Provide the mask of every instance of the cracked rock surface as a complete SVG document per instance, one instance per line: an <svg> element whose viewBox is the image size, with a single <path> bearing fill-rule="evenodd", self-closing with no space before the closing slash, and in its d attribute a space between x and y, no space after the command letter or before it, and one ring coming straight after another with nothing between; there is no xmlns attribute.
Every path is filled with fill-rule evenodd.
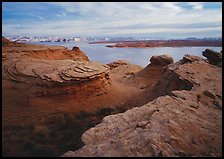
<svg viewBox="0 0 224 159"><path fill-rule="evenodd" d="M147 157L155 156L159 157L164 156L222 156L222 87L221 68L208 64L206 61L194 56L186 55L183 59L173 64L168 65L164 70L162 78L154 88L158 98L140 107L133 108L123 113L104 117L101 123L85 132L82 136L82 140L85 145L80 150L66 152L63 157L90 156L122 156L120 157L131 156Z"/></svg>

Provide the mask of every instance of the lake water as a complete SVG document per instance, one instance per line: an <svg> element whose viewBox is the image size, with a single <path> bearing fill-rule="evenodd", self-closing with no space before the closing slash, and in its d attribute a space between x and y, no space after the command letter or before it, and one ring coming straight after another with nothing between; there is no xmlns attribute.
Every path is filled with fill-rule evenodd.
<svg viewBox="0 0 224 159"><path fill-rule="evenodd" d="M91 44L78 42L74 43L68 42L28 42L34 44L38 44L55 45L64 46L70 49L72 49L72 47L77 46L88 56L91 61L97 61L102 63L105 64L121 59L128 61L130 63L139 65L144 67L150 63L149 59L150 60L151 56L156 55L168 54L173 57L173 58L175 62L183 58L184 55L187 54L195 55L204 58L206 57L202 56L202 51L203 51L207 48L209 48L216 51L221 51L222 47L190 47L167 47L145 48L112 48L104 47L109 44Z"/></svg>

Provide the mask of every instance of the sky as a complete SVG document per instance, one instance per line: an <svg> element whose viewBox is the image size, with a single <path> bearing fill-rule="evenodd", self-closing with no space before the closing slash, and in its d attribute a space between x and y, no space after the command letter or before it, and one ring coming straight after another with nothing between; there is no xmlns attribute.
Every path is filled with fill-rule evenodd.
<svg viewBox="0 0 224 159"><path fill-rule="evenodd" d="M198 37L222 37L222 2L2 2L2 32L3 36L57 36L72 37L76 36L87 37L94 36L109 37L130 37L156 37L175 38Z"/></svg>

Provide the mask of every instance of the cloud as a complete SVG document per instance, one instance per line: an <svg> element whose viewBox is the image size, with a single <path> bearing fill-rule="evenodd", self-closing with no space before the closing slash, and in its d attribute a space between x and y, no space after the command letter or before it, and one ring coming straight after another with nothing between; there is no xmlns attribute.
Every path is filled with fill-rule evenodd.
<svg viewBox="0 0 224 159"><path fill-rule="evenodd" d="M3 16L3 33L13 35L23 34L24 35L68 35L93 36L126 35L133 35L156 33L186 33L188 32L193 34L200 31L204 35L208 35L209 31L213 32L217 31L221 33L222 19L222 8L212 9L204 8L204 5L208 5L207 3L197 2L190 2L186 3L180 2L144 2L140 3L136 2L90 2L86 3L78 2L73 3L63 2L48 2L46 3L36 3L27 8L23 8L21 5L15 4L18 6L7 4L7 7L3 5L3 15L17 8L19 8L18 12L11 14L11 18L7 18L7 16ZM32 10L39 7L44 7L40 10L35 10L35 15ZM31 3L26 3L27 7ZM185 7L187 6L192 6L189 8Z"/></svg>
<svg viewBox="0 0 224 159"><path fill-rule="evenodd" d="M192 9L198 10L202 10L204 6L204 2L188 2L188 4L189 4L194 8Z"/></svg>

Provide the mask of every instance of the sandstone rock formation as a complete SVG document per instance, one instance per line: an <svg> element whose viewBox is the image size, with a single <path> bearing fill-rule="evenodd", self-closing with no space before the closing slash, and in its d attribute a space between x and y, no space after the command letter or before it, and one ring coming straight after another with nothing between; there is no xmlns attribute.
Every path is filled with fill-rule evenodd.
<svg viewBox="0 0 224 159"><path fill-rule="evenodd" d="M210 49L206 49L206 50L202 52L202 55L206 57L207 57L208 60L210 64L212 64L218 66L222 66L222 53L220 53Z"/></svg>
<svg viewBox="0 0 224 159"><path fill-rule="evenodd" d="M117 43L113 45L108 45L105 47L130 47L137 48L154 47L178 47L195 46L207 46L222 47L222 40L220 39L216 40L154 40L130 41L113 41L113 43ZM94 42L91 44L96 43L108 43L108 42Z"/></svg>
<svg viewBox="0 0 224 159"><path fill-rule="evenodd" d="M136 81L140 81L138 82L141 89L146 89L150 88L158 82L161 78L164 67L169 64L173 62L173 58L168 55L160 55L158 56L152 56L150 60L151 62L151 63L147 65L147 66L136 73L135 72L135 76L133 76L129 77L129 79L132 83L132 81L136 84L135 80ZM147 101L149 100L147 99L146 99Z"/></svg>
<svg viewBox="0 0 224 159"><path fill-rule="evenodd" d="M77 61L89 61L88 57L81 51L79 47L73 47L73 49L71 50L66 49L68 48L60 49L62 48L54 49L50 49L50 48L43 50L29 50L25 51L25 55L29 57L38 59L53 60L60 60L71 59Z"/></svg>
<svg viewBox="0 0 224 159"><path fill-rule="evenodd" d="M148 88L145 93L149 92L148 99L150 100L163 95L172 95L172 91L175 90L191 90L193 87L193 83L195 82L190 81L189 77L192 77L192 74L196 77L194 78L200 78L200 81L198 81L198 85L200 85L201 79L204 75L204 72L200 70L198 73L194 72L195 73L191 73L190 70L191 69L193 70L194 68L198 69L203 65L201 64L206 64L208 65L205 60L199 57L187 54L181 60L175 63L171 64L170 64L161 71L162 76L160 82L156 83L154 87ZM187 66L187 68L183 70L183 66ZM192 63L198 63L198 65L194 64L193 66ZM181 75L178 74L181 73ZM195 67L193 68L190 67ZM182 76L181 78L179 77Z"/></svg>
<svg viewBox="0 0 224 159"><path fill-rule="evenodd" d="M173 58L169 55L161 55L157 56L152 56L150 60L151 64L154 65L167 65L171 63L173 63Z"/></svg>
<svg viewBox="0 0 224 159"><path fill-rule="evenodd" d="M78 47L74 47L70 50L64 47L56 46L35 45L29 44L13 43L8 45L3 48L2 59L4 61L2 69L2 76L6 79L26 83L43 87L43 88L52 87L52 88L47 90L41 95L58 94L65 94L71 92L76 92L77 89L80 90L84 87L92 87L97 88L104 87L104 85L109 78L109 66L105 65L95 62L90 62L88 58ZM57 88L59 86L62 88Z"/></svg>
<svg viewBox="0 0 224 159"><path fill-rule="evenodd" d="M117 60L117 61L107 64L111 69L115 68L122 65L126 65L129 63L127 61L123 60Z"/></svg>
<svg viewBox="0 0 224 159"><path fill-rule="evenodd" d="M21 58L21 59L14 61L9 62L8 64L4 66L5 71L8 73L10 79L21 82L31 83L35 83L40 85L44 84L49 85L68 84L91 80L92 80L106 74L108 71L109 67L95 62L85 62L69 60L42 60L30 58Z"/></svg>
<svg viewBox="0 0 224 159"><path fill-rule="evenodd" d="M78 61L89 61L88 57L86 56L84 52L81 51L79 47L73 47L73 49L65 53L69 56L73 58L71 59L74 59Z"/></svg>
<svg viewBox="0 0 224 159"><path fill-rule="evenodd" d="M12 41L10 41L6 38L2 36L2 44L6 43L10 43Z"/></svg>
<svg viewBox="0 0 224 159"><path fill-rule="evenodd" d="M152 74L156 76L160 76L161 72L162 74L163 68L164 67L169 64L173 63L173 58L169 55L160 55L158 56L153 56L150 58L150 62L152 62L145 67L145 68L138 72L138 75L141 76L152 76ZM156 75L155 71L156 72L158 73ZM154 73L152 73L153 71Z"/></svg>
<svg viewBox="0 0 224 159"><path fill-rule="evenodd" d="M161 80L152 88L155 94L160 97L140 107L133 108L123 113L108 116L103 119L101 123L85 132L82 136L82 140L85 145L81 149L74 151L69 151L62 156L66 157L87 156L120 156L124 157L137 156L141 157L146 156L150 157L155 156L159 157L164 156L211 156L222 156L222 87L221 68L208 64L206 61L198 57L186 55L183 59L173 64L168 65L163 71Z"/></svg>
<svg viewBox="0 0 224 159"><path fill-rule="evenodd" d="M143 106L134 108L122 113L105 117L101 123L85 132L81 137L86 146L76 151L65 153L64 156L221 156L222 152L221 132L222 106L221 68L207 63L207 61L195 56L187 55L179 62L173 63L160 61L159 65L151 63L144 69L145 73L141 71L142 67L118 62L111 66L118 66L111 70L108 66L89 61L79 53L79 49L68 50L64 47L11 43L3 47L2 54L3 116L3 151L6 156L29 156L60 155L66 151L73 150L82 145L79 135L93 124L98 123L98 115L103 116L110 113L112 109L123 108L122 112L129 107L142 105L141 101L147 99ZM153 84L143 89L136 87L136 80L128 81L128 77L139 77L143 75L146 83L152 82ZM78 119L68 115L84 111L92 113L87 119L83 112ZM38 121L46 121L49 125L39 125ZM73 124L70 119L74 120L79 124ZM100 109L99 113L94 113L95 109ZM14 129L7 129L14 124ZM51 136L53 140L45 140ZM143 83L141 78L137 83ZM33 127L27 124L37 124ZM75 130L75 135L70 138ZM55 120L53 116L59 119ZM108 72L110 70L110 77Z"/></svg>

